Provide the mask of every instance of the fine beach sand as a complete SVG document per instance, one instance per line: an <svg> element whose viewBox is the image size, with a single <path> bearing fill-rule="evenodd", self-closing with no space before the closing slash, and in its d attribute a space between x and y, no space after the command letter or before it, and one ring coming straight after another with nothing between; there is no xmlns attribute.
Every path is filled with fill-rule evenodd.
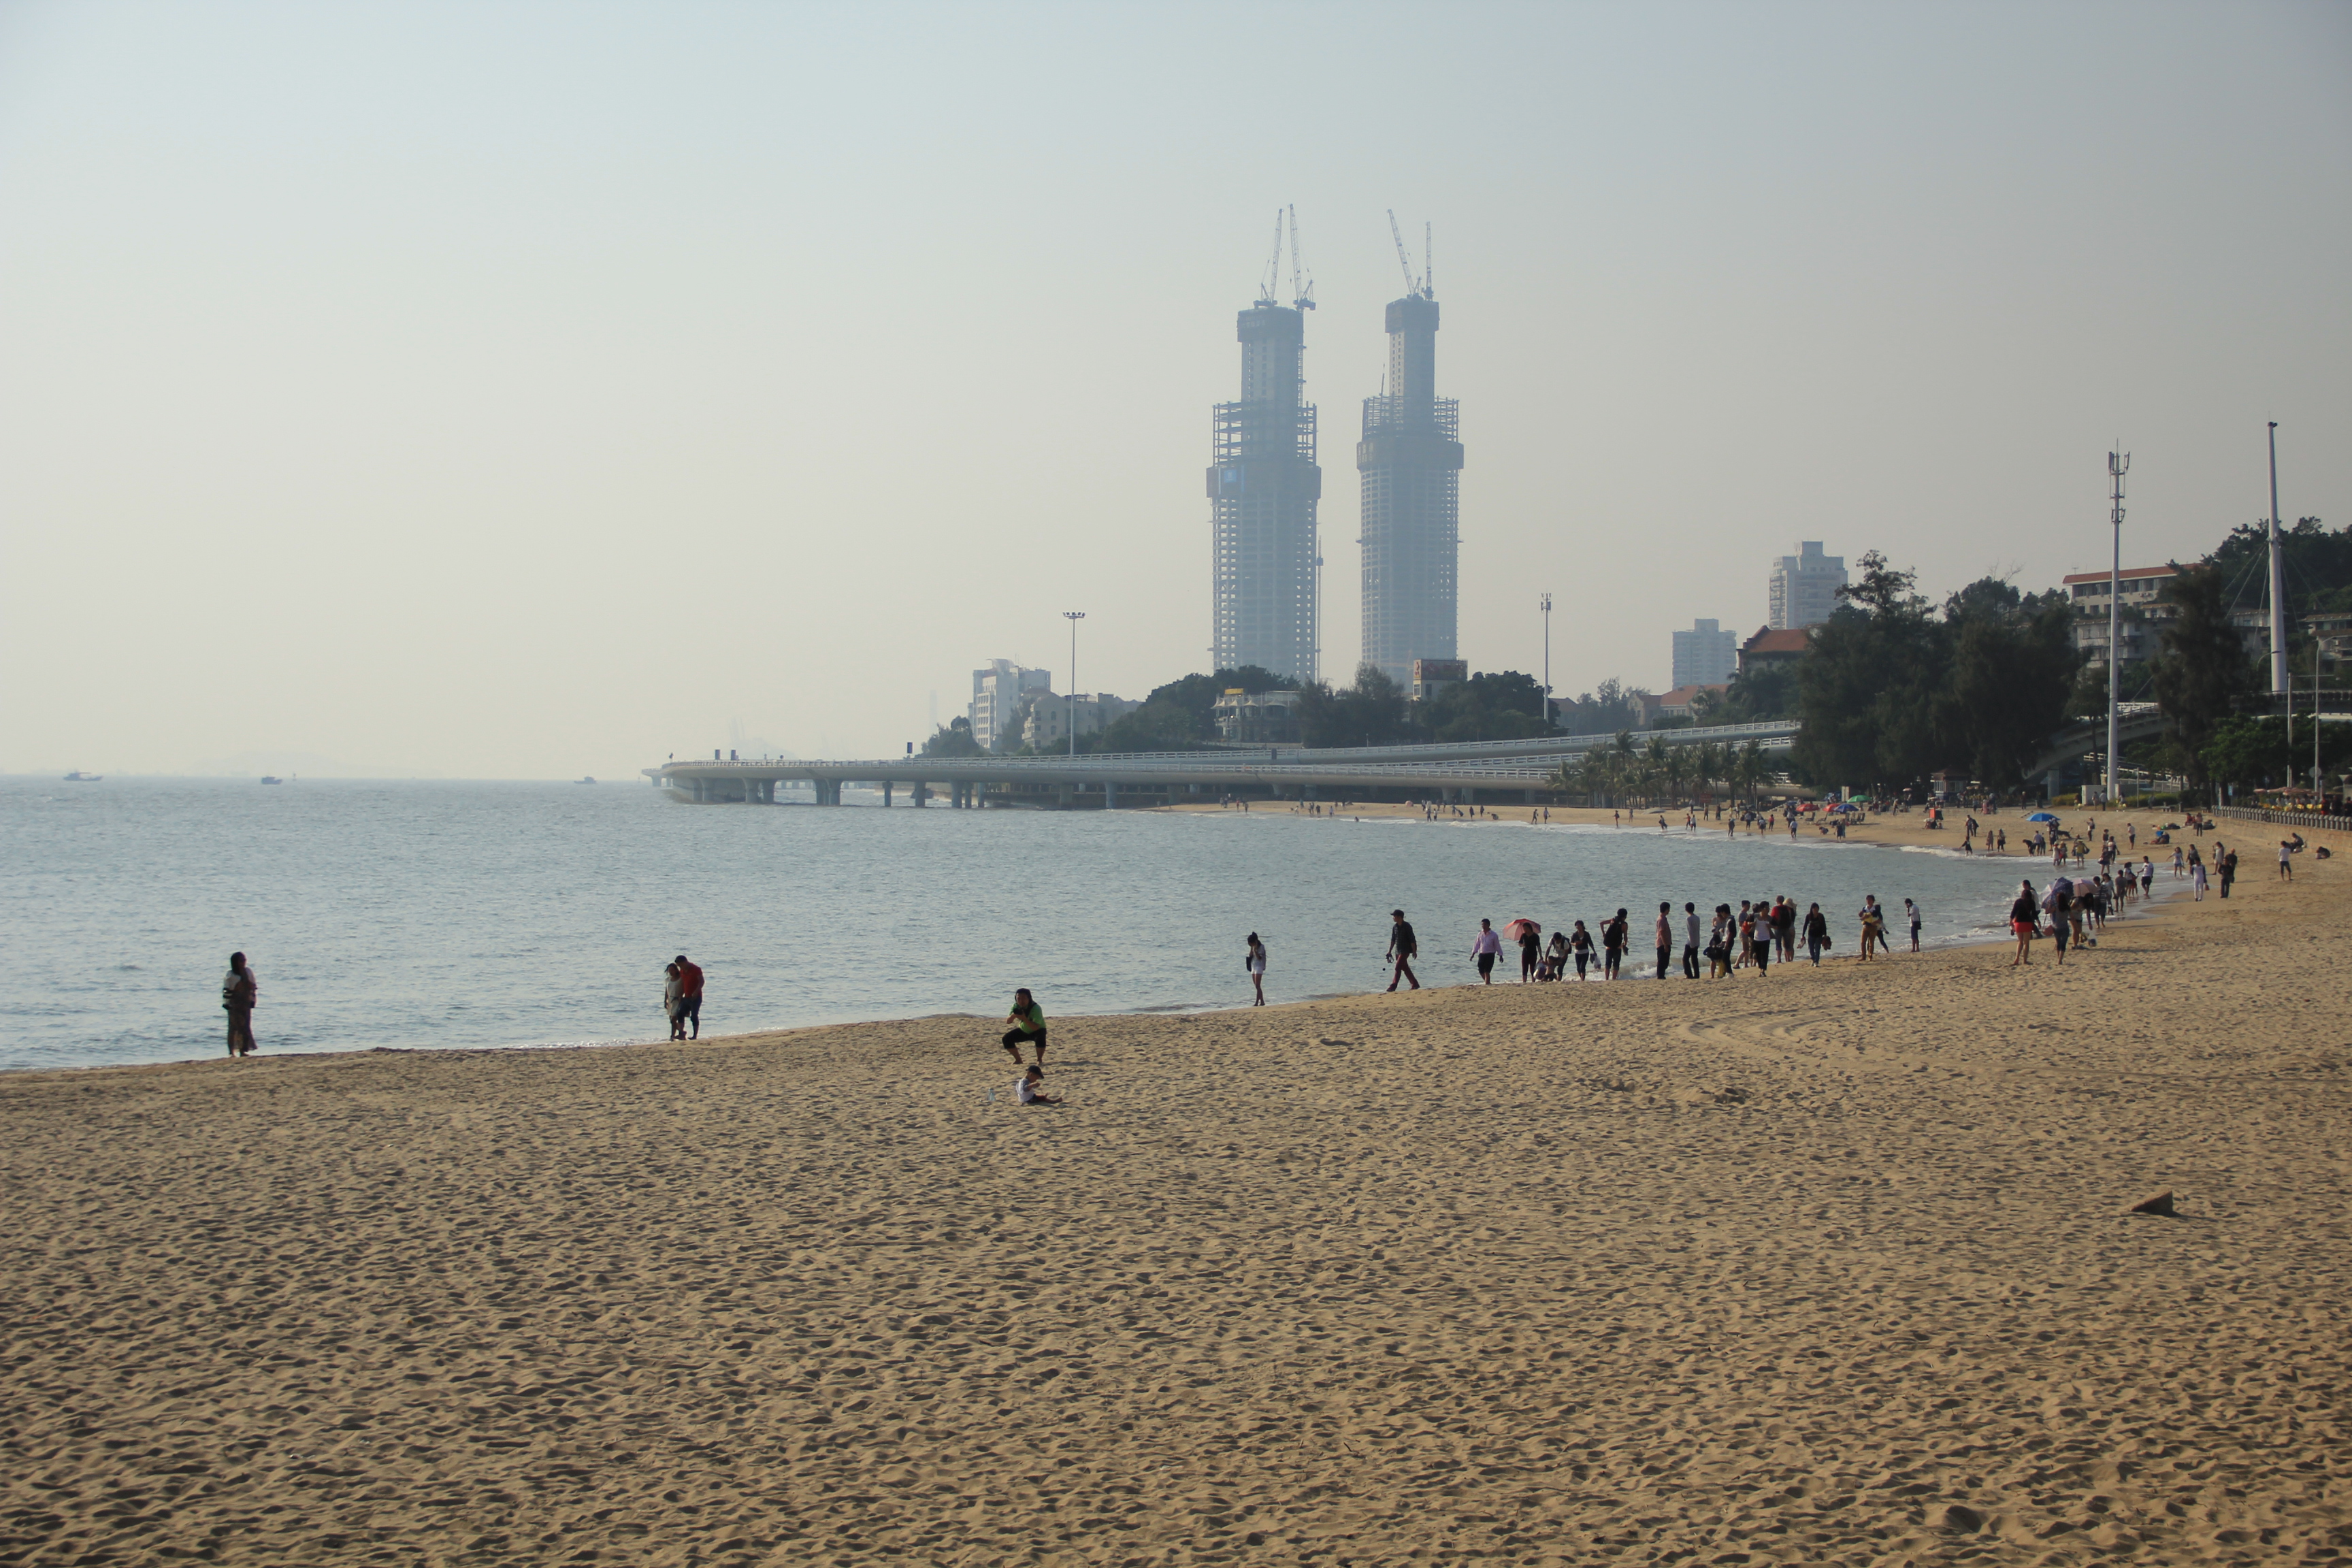
<svg viewBox="0 0 2352 1568"><path fill-rule="evenodd" d="M2277 829L2226 824L2246 868L2237 896L2131 918L2065 971L1989 946L1858 965L1845 921L1833 963L1717 983L1446 989L1202 1015L1055 1020L1049 1082L1069 1106L1018 1109L992 1016L851 1026L677 1047L369 1053L0 1078L0 1167L6 1176L6 1515L0 1562L53 1564L987 1563L2291 1563L2352 1560L2352 859L2300 858L2292 888L2271 881ZM2169 1187L2177 1218L2124 1212Z"/></svg>

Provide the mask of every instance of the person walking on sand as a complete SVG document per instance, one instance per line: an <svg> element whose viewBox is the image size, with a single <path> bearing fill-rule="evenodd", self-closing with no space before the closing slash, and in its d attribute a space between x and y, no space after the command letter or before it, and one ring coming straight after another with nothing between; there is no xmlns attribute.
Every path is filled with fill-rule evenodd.
<svg viewBox="0 0 2352 1568"><path fill-rule="evenodd" d="M2034 889L2029 880L2021 880L2019 893L2011 906L2010 923L2018 943L2011 967L2031 963L2031 943L2038 927L2039 909Z"/></svg>
<svg viewBox="0 0 2352 1568"><path fill-rule="evenodd" d="M1696 910L1695 902L1686 901L1685 907L1685 942L1682 953L1682 968L1685 978L1694 980L1699 979L1698 954L1701 944L1700 919Z"/></svg>
<svg viewBox="0 0 2352 1568"><path fill-rule="evenodd" d="M1574 933L1570 941L1578 981L1581 983L1588 979L1587 972L1594 957L1594 941L1583 920L1574 921Z"/></svg>
<svg viewBox="0 0 2352 1568"><path fill-rule="evenodd" d="M2217 839L2216 844L2221 898L2227 900L2237 875L2238 858L2235 851L2230 849Z"/></svg>
<svg viewBox="0 0 2352 1568"><path fill-rule="evenodd" d="M1020 1061L1020 1044L1034 1044L1036 1063L1041 1066L1046 1047L1046 1026L1045 1017L1028 987L1016 988L1013 1005L1005 1021L1010 1026L1000 1042L1018 1065Z"/></svg>
<svg viewBox="0 0 2352 1568"><path fill-rule="evenodd" d="M681 953L675 959L680 972L682 1016L691 1025L691 1037L698 1039L699 1016L704 987L704 971Z"/></svg>
<svg viewBox="0 0 2352 1568"><path fill-rule="evenodd" d="M1911 899L1906 897L1904 900L1905 912L1909 930L1910 950L1914 954L1920 952L1920 933L1923 921L1923 910Z"/></svg>
<svg viewBox="0 0 2352 1568"><path fill-rule="evenodd" d="M1475 939L1472 952L1481 981L1488 985L1492 984L1491 976L1500 948L1499 935L1492 930L1490 920L1482 918L1479 931Z"/></svg>
<svg viewBox="0 0 2352 1568"><path fill-rule="evenodd" d="M2044 889L2041 903L2042 911L2048 912L2059 965L2063 967L2072 929L2071 914L2074 903L2074 887L2071 879L2062 875L2052 881Z"/></svg>
<svg viewBox="0 0 2352 1568"><path fill-rule="evenodd" d="M1777 900L1772 911L1772 928L1777 945L1779 961L1785 963L1793 963L1796 955L1798 913L1793 900L1783 895Z"/></svg>
<svg viewBox="0 0 2352 1568"><path fill-rule="evenodd" d="M1673 952L1672 907L1670 901L1662 901L1659 906L1654 932L1654 952L1655 960L1654 978L1661 982L1667 978Z"/></svg>
<svg viewBox="0 0 2352 1568"><path fill-rule="evenodd" d="M2291 840L2281 840L2279 846L2277 865L2281 880L2292 881L2292 863L2293 845Z"/></svg>
<svg viewBox="0 0 2352 1568"><path fill-rule="evenodd" d="M1603 981L1612 981L1619 977L1623 954L1629 940L1628 911L1622 906L1612 917L1604 922L1601 934L1603 955Z"/></svg>
<svg viewBox="0 0 2352 1568"><path fill-rule="evenodd" d="M1263 991L1263 983L1266 969L1266 948L1256 932L1248 933L1245 958L1245 969L1249 975L1254 988L1254 1007L1266 1005Z"/></svg>
<svg viewBox="0 0 2352 1568"><path fill-rule="evenodd" d="M1521 956L1523 984L1531 983L1537 976L1540 963L1542 946L1541 931L1538 922L1523 920L1520 923L1520 932L1517 940Z"/></svg>
<svg viewBox="0 0 2352 1568"><path fill-rule="evenodd" d="M1060 1099L1047 1096L1044 1092L1042 1067L1032 1064L1016 1080L1015 1089L1016 1102L1023 1105L1060 1106L1063 1102Z"/></svg>
<svg viewBox="0 0 2352 1568"><path fill-rule="evenodd" d="M1767 976L1774 948L1774 938L1771 925L1769 905L1759 900L1754 907L1750 959L1759 979Z"/></svg>
<svg viewBox="0 0 2352 1568"><path fill-rule="evenodd" d="M1819 968L1822 952L1830 946L1831 940L1827 920L1817 902L1812 902L1803 921L1803 932L1811 963Z"/></svg>
<svg viewBox="0 0 2352 1568"><path fill-rule="evenodd" d="M1385 958L1393 963L1391 980L1386 989L1393 994L1400 980L1409 983L1410 989L1415 991L1421 988L1412 968L1412 961L1417 954L1417 939L1402 909L1391 910L1392 924L1391 939Z"/></svg>
<svg viewBox="0 0 2352 1568"><path fill-rule="evenodd" d="M678 964L674 961L665 965L665 1011L668 1023L668 1038L673 1041L684 1039L683 984Z"/></svg>
<svg viewBox="0 0 2352 1568"><path fill-rule="evenodd" d="M251 1025L252 1013L257 1003L258 987L257 977L247 965L245 953L233 952L221 990L222 1005L227 1015L226 1050L232 1059L250 1055L257 1048Z"/></svg>

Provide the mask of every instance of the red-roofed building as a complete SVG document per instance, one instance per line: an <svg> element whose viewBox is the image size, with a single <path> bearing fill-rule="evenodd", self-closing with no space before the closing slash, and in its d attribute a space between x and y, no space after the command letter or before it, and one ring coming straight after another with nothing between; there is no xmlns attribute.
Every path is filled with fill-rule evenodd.
<svg viewBox="0 0 2352 1568"><path fill-rule="evenodd" d="M1728 688L1725 684L1682 685L1663 693L1637 693L1634 698L1640 708L1642 727L1654 727L1661 718L1685 720L1696 718L1693 708L1694 700L1706 692L1719 700Z"/></svg>
<svg viewBox="0 0 2352 1568"><path fill-rule="evenodd" d="M1739 669L1742 673L1770 664L1792 661L1803 656L1809 646L1809 632L1803 628L1774 629L1766 626L1742 644L1739 652Z"/></svg>

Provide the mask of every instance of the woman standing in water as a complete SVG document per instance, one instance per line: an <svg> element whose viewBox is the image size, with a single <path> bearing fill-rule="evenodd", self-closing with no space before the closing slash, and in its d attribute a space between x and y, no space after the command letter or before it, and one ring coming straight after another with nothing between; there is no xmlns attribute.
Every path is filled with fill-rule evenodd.
<svg viewBox="0 0 2352 1568"><path fill-rule="evenodd" d="M1266 950L1258 934L1254 931L1248 934L1245 963L1255 992L1254 1007L1266 1005L1263 991L1263 982L1266 967Z"/></svg>

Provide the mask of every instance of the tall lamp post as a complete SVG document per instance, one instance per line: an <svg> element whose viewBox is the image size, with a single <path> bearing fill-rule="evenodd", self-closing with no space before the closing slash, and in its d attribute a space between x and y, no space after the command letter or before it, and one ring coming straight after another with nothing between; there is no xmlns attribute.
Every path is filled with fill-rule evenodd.
<svg viewBox="0 0 2352 1568"><path fill-rule="evenodd" d="M1552 595L1547 591L1540 595L1539 605L1543 619L1543 673L1542 692L1547 731L1553 726L1553 716L1550 705L1551 684L1549 679L1549 619L1552 608Z"/></svg>
<svg viewBox="0 0 2352 1568"><path fill-rule="evenodd" d="M1064 617L1071 623L1070 694L1068 700L1069 731L1069 755L1074 761L1076 732L1076 699L1077 683L1076 679L1077 622L1085 617L1085 612L1063 612Z"/></svg>
<svg viewBox="0 0 2352 1568"><path fill-rule="evenodd" d="M2110 633L2107 654L2108 679L2106 804L2111 809L2119 799L2119 763L2116 752L2119 726L2120 528L2124 516L2124 482L2129 461L2129 453L2110 452L2109 458L2112 489L2114 547L2110 589Z"/></svg>

